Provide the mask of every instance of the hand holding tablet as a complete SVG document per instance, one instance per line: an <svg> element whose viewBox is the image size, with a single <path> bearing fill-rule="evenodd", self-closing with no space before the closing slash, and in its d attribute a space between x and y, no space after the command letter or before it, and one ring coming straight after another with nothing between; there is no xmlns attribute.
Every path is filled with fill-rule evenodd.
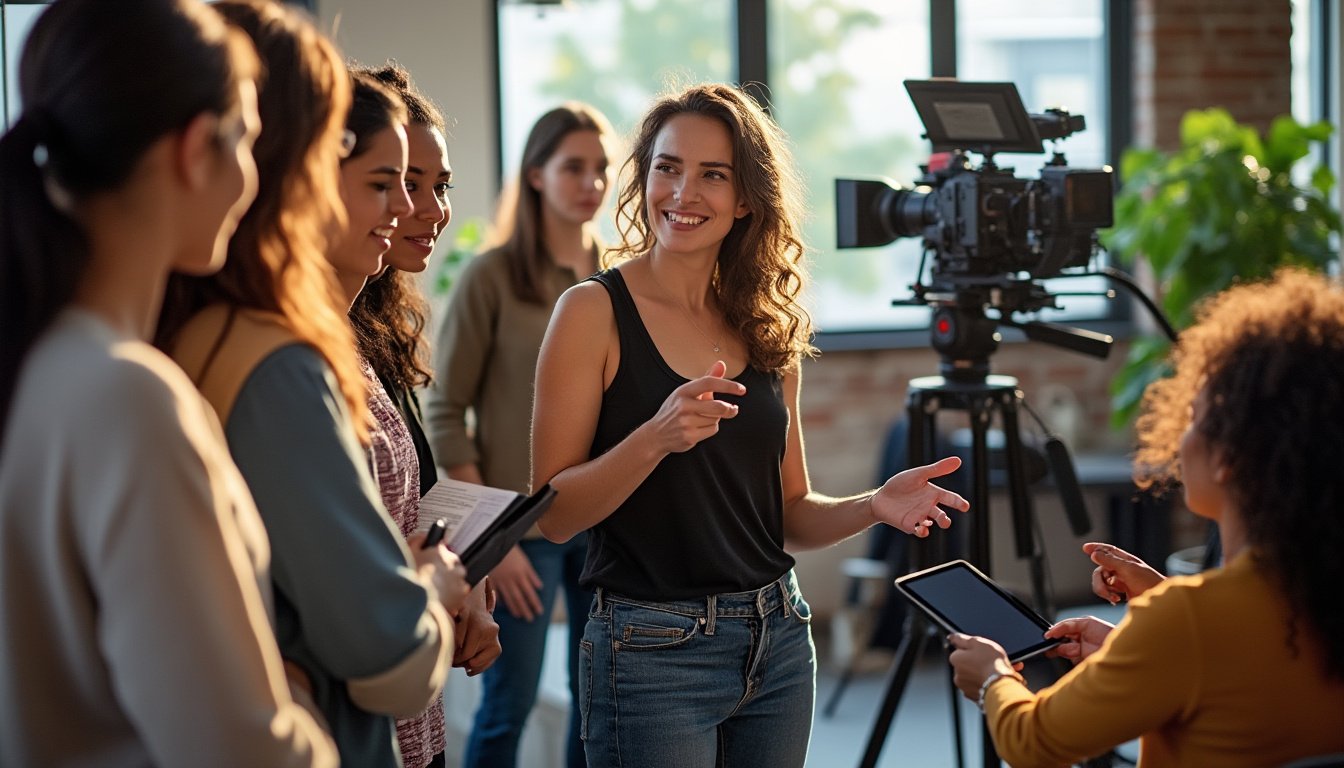
<svg viewBox="0 0 1344 768"><path fill-rule="evenodd" d="M988 638L1003 647L1010 661L1014 664L1061 644L1062 640L1045 638L1044 633L1052 626L1049 622L964 560L954 560L947 563L898 578L895 587L947 632Z"/></svg>

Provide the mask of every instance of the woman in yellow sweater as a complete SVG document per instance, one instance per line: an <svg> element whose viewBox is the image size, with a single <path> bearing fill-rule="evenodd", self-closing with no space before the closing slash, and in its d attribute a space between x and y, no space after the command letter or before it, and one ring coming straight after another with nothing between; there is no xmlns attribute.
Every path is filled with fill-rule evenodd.
<svg viewBox="0 0 1344 768"><path fill-rule="evenodd" d="M1144 484L1181 481L1188 508L1220 526L1226 566L1200 575L1167 579L1132 601L1124 620L1114 629L1096 619L1060 624L1046 634L1065 638L1064 654L1082 660L1067 676L1039 693L1031 693L993 641L954 634L951 660L959 689L983 706L998 753L1013 766L1064 765L1141 736L1140 766L1273 766L1308 755L1344 751L1344 617L1337 591L1344 578L1344 478L1338 463L1344 452L1344 289L1335 281L1298 271L1285 271L1269 283L1238 286L1209 301L1195 326L1181 334L1173 360L1176 374L1149 387L1138 427L1140 446L1135 466L1148 468Z"/></svg>

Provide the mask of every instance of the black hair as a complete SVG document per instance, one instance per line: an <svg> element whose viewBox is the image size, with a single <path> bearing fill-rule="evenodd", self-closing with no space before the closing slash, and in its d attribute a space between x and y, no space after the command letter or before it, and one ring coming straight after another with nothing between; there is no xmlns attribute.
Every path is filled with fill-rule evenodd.
<svg viewBox="0 0 1344 768"><path fill-rule="evenodd" d="M429 309L414 276L390 267L383 274L370 280L350 307L349 316L360 353L369 363L385 386L407 392L418 386L428 385L433 377L428 363L424 333L429 317ZM384 66L376 68L357 67L354 72L383 84L405 104L408 123L446 132L445 121L439 109L417 89L406 70L390 59Z"/></svg>
<svg viewBox="0 0 1344 768"><path fill-rule="evenodd" d="M447 133L446 122L441 112L433 102L418 90L411 80L409 72L397 62L389 60L381 67L359 67L355 71L369 76L388 87L398 95L405 104L408 114L408 123L426 125Z"/></svg>
<svg viewBox="0 0 1344 768"><path fill-rule="evenodd" d="M74 294L88 262L89 242L73 211L81 198L117 189L124 184L148 148L165 135L181 129L202 112L225 113L236 106L238 77L252 75L256 63L247 43L210 8L188 0L57 0L38 18L25 45L19 66L23 114L0 140L0 437L4 430L22 362L30 348Z"/></svg>
<svg viewBox="0 0 1344 768"><path fill-rule="evenodd" d="M352 71L353 92L351 106L346 122L346 129L354 134L354 143L348 158L355 158L367 151L371 138L382 130L407 123L406 106L399 96L378 80L363 72Z"/></svg>

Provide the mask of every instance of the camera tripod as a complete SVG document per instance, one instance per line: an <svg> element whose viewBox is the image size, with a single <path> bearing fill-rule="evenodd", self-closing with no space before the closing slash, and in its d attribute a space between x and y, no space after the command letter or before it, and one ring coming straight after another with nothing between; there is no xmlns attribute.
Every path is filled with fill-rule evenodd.
<svg viewBox="0 0 1344 768"><path fill-rule="evenodd" d="M1036 608L1047 616L1054 614L1051 606L1047 604L1043 556L1033 535L1031 501L1027 486L1024 452L1019 429L1018 404L1023 398L1013 377L986 375L980 378L966 379L931 376L911 380L906 402L910 466L922 465L932 458L937 413L941 410L965 410L970 416L971 436L969 513L955 524L968 526L968 560L986 573L991 573L989 502L990 490L988 433L995 411L1000 415L1017 558L1030 560L1030 578ZM892 721L915 664L938 629L915 610L907 615L905 631L894 662L887 687L861 763L861 768L875 768ZM948 536L934 530L932 539L910 543L912 570L922 569L946 560ZM954 742L958 766L964 766L960 705L949 677ZM985 720L981 719L983 766L1000 766Z"/></svg>

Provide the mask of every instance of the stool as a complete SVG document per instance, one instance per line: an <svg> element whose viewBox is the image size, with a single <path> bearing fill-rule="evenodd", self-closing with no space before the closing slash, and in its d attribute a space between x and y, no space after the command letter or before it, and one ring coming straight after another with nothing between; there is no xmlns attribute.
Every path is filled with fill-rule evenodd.
<svg viewBox="0 0 1344 768"><path fill-rule="evenodd" d="M833 623L832 635L833 647L838 649L843 643L849 647L850 653L837 683L822 711L824 717L831 717L841 696L852 679L871 644L868 637L873 631L876 623L880 597L884 595L893 576L886 561L862 557L850 557L842 561L840 568L842 574L858 584L857 600L853 610L864 618L858 622L851 621ZM843 638L836 637L843 632L849 636Z"/></svg>

